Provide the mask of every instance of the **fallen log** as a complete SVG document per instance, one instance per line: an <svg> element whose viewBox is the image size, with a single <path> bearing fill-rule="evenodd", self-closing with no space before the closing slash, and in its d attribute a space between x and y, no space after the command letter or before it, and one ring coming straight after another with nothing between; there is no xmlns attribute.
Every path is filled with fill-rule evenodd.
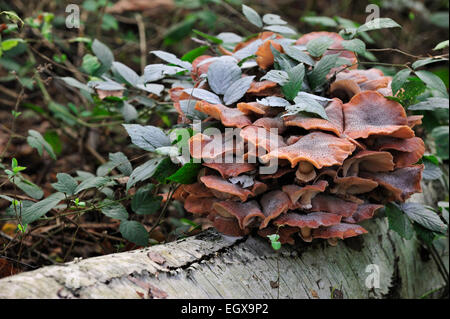
<svg viewBox="0 0 450 319"><path fill-rule="evenodd" d="M366 235L342 242L336 247L329 246L325 241L318 241L311 244L285 245L278 251L274 251L265 239L250 236L241 238L224 236L212 230L174 242L138 250L92 258L60 265L51 266L5 278L0 280L0 298L416 298L426 295L441 296L449 291L442 270L448 274L448 239L438 242L431 251L416 239L406 240L388 229L387 219L381 216L361 224L370 232ZM416 194L410 200L429 204L436 201L436 191L429 186L424 186L425 194ZM445 261L445 271L435 262L436 254Z"/></svg>

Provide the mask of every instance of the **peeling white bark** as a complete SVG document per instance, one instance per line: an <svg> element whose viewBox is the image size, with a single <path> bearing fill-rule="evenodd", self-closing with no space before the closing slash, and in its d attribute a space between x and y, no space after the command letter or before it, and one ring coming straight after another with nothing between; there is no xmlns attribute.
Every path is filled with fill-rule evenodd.
<svg viewBox="0 0 450 319"><path fill-rule="evenodd" d="M416 239L405 240L388 230L386 218L376 218L362 224L370 232L360 238L340 242L336 248L321 242L293 247L286 245L278 252L273 251L268 242L260 238L232 238L223 236L214 231L208 231L196 236L171 243L134 251L103 256L66 264L62 266L51 266L5 278L0 280L0 298L277 298L278 294L280 298L331 298L331 289L336 288L342 291L344 298L381 298L386 297L417 298L428 292L441 289L446 285L433 259L426 260L420 255L421 245ZM365 286L369 276L374 274L379 269L379 288L369 289ZM438 250L448 269L448 243ZM275 281L280 274L279 288L272 288L271 281ZM414 196L413 201L424 201L424 197L420 194Z"/></svg>

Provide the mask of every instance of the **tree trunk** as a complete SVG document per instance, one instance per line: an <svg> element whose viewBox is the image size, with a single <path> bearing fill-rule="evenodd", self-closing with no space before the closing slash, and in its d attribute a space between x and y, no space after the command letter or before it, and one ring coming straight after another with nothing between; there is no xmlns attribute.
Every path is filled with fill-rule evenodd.
<svg viewBox="0 0 450 319"><path fill-rule="evenodd" d="M386 217L379 217L362 224L370 232L362 237L346 240L334 248L323 241L293 246L285 245L276 253L265 239L252 237L234 238L224 236L213 230L206 231L196 236L144 249L92 258L59 266L51 266L5 278L0 280L0 298L298 298L416 298L426 295L441 296L447 289L442 271L448 273L448 239L436 242L433 251L445 261L445 266L438 267L435 255L415 239L405 240L389 230ZM424 186L426 196L417 193L411 200L430 204L435 201L436 192L430 187Z"/></svg>

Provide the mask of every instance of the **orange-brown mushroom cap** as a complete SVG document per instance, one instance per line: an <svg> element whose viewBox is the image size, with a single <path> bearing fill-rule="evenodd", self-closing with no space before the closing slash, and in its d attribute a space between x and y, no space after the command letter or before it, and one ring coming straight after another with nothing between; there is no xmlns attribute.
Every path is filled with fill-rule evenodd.
<svg viewBox="0 0 450 319"><path fill-rule="evenodd" d="M205 101L196 101L195 109L208 115L218 120L220 120L223 125L229 127L236 127L241 128L246 126L252 124L252 122L249 117L248 117L238 109L234 108L227 107L221 104L212 104Z"/></svg>
<svg viewBox="0 0 450 319"><path fill-rule="evenodd" d="M345 160L342 166L342 176L356 176L360 170L368 171L373 172L381 172L392 171L394 168L393 156L389 152L381 151L374 151L364 150L359 152L351 157Z"/></svg>
<svg viewBox="0 0 450 319"><path fill-rule="evenodd" d="M373 218L375 212L385 206L381 205L375 204L361 204L363 205L359 205L357 210L353 215L349 217L343 218L343 222L352 224L359 223L362 221Z"/></svg>
<svg viewBox="0 0 450 319"><path fill-rule="evenodd" d="M267 40L260 46L259 47L255 54L256 56L256 61L259 67L265 70L266 69L274 64L274 56L271 49L271 45L276 51L283 52L283 50L280 44L275 42L272 40Z"/></svg>
<svg viewBox="0 0 450 319"><path fill-rule="evenodd" d="M290 212L280 216L273 222L275 226L282 226L287 225L293 227L297 227L302 228L307 227L313 229L318 228L321 226L329 226L339 224L341 220L342 216L330 213L320 212L314 212L306 214L301 214Z"/></svg>
<svg viewBox="0 0 450 319"><path fill-rule="evenodd" d="M424 155L425 151L425 147L424 143L422 139L418 137L414 137L407 139L401 139L389 137L380 137L375 140L374 148L375 148L381 151L388 150L392 150L391 153L393 155L396 168L400 168L409 166L418 162L419 159Z"/></svg>
<svg viewBox="0 0 450 319"><path fill-rule="evenodd" d="M422 172L424 168L423 164L397 169L391 172L384 173L384 172L377 173L367 172L361 172L361 177L372 179L379 183L379 187L384 188L387 192L386 196L384 196L384 201L388 202L394 200L402 202L409 198L412 194L422 192L420 183L422 176Z"/></svg>
<svg viewBox="0 0 450 319"><path fill-rule="evenodd" d="M288 195L291 201L295 208L309 209L311 208L311 199L319 193L324 192L327 186L328 186L328 182L324 180L320 180L314 184L310 185L306 185L302 187L294 184L290 185L286 185L282 186L282 190Z"/></svg>
<svg viewBox="0 0 450 319"><path fill-rule="evenodd" d="M266 184L256 181L250 189L243 188L224 179L218 176L212 175L208 175L200 177L201 182L205 184L205 186L209 188L217 198L224 199L233 199L237 198L244 202L246 201L248 197L254 197L265 191L267 188Z"/></svg>
<svg viewBox="0 0 450 319"><path fill-rule="evenodd" d="M236 176L240 175L240 174L252 171L256 169L256 165L255 164L247 163L203 163L203 166L205 166L215 170L219 172L223 178L235 177Z"/></svg>
<svg viewBox="0 0 450 319"><path fill-rule="evenodd" d="M341 165L346 158L353 152L356 146L347 140L328 134L320 132L314 132L300 138L297 142L289 146L281 147L276 150L272 151L268 154L261 157L262 162L268 162L271 158L286 159L290 161L292 167L295 167L300 161L305 161L310 163L319 169L325 166Z"/></svg>
<svg viewBox="0 0 450 319"><path fill-rule="evenodd" d="M304 116L300 114L296 115L284 116L285 126L296 126L301 127L307 130L318 130L329 131L334 133L338 136L342 135L343 129L343 117L342 102L339 98L334 98L332 102L326 107L325 111L329 119L330 120L326 120L321 118L311 117Z"/></svg>
<svg viewBox="0 0 450 319"><path fill-rule="evenodd" d="M285 193L280 190L275 190L267 193L263 195L260 201L260 204L263 210L265 217L263 221L260 226L260 229L267 227L267 226L271 220L277 218L280 214L285 213L288 209L291 203L289 198L286 193Z"/></svg>
<svg viewBox="0 0 450 319"><path fill-rule="evenodd" d="M331 227L322 227L313 230L312 235L313 238L320 238L324 239L333 238L338 238L343 239L360 235L367 233L367 230L360 226L355 224L340 223L340 224L329 226Z"/></svg>
<svg viewBox="0 0 450 319"><path fill-rule="evenodd" d="M317 194L311 201L312 206L311 211L319 211L331 213L339 215L346 217L352 216L357 210L358 204L344 200L335 196L324 194Z"/></svg>
<svg viewBox="0 0 450 319"><path fill-rule="evenodd" d="M239 237L244 236L249 233L249 229L240 229L238 221L234 218L227 218L216 214L213 224L216 229L220 232L226 235L235 237Z"/></svg>
<svg viewBox="0 0 450 319"><path fill-rule="evenodd" d="M343 105L345 126L345 134L354 139L362 138L366 138L371 135L387 135L400 138L409 138L414 136L414 133L408 125L405 111L399 103L387 99L378 92L370 91L365 91L356 95L347 103Z"/></svg>
<svg viewBox="0 0 450 319"><path fill-rule="evenodd" d="M243 203L230 201L222 201L214 203L212 209L218 214L224 217L233 217L237 219L241 229L245 229L256 219L264 219L265 215L263 214L259 205L255 200L254 200Z"/></svg>

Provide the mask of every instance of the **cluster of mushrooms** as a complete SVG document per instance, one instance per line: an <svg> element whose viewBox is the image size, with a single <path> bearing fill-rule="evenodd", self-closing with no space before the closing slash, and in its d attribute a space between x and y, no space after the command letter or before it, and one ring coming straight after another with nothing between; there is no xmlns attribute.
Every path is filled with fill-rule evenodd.
<svg viewBox="0 0 450 319"><path fill-rule="evenodd" d="M257 163L224 163L210 160L223 158L226 153L237 153L236 147L223 148L218 152L197 152L192 149L192 143L198 142L205 148L219 142L202 133L196 133L190 140L192 157L202 159L204 168L200 171L197 183L179 186L172 198L181 201L188 212L208 218L219 232L232 236L243 236L253 231L264 237L277 233L281 243L293 244L296 237L308 242L315 238L327 239L330 244L336 245L338 240L367 233L358 223L371 218L385 204L392 201L403 202L416 192L421 192L420 184L423 166L416 164L425 152L423 140L415 135L413 127L421 123L421 116L407 116L404 109L400 104L384 97L392 95L390 78L377 69L358 70L354 52L345 51L341 45L342 37L336 33L324 32L312 32L299 38L294 44L301 45L320 36L329 36L335 41L324 55L338 53L353 64L332 69L328 76L331 82L326 92L327 97L332 99L325 108L328 120L301 114L283 116L284 108L267 106L257 102L257 98L272 96L284 97L278 83L265 80L256 81L256 77L243 98L233 105L212 104L203 100L189 96L183 88L175 87L170 90L170 95L179 114L179 122L189 123L180 106L180 100L195 99L195 110L208 115L204 122L219 121L222 127L240 128L240 136L244 139L244 159L248 158L250 148L264 151L257 155ZM263 32L257 37L238 44L233 51L240 50L257 39L266 40L255 53L259 72L270 70L275 62L271 47L283 53L283 47L271 39L281 37L270 32ZM202 89L209 90L208 83L200 80L211 63L200 63L212 57L204 55L193 60L191 76ZM269 129L277 128L279 133L275 149L271 140L263 140L254 133L259 128ZM259 168L272 159L278 160L278 170L272 174L261 174ZM222 54L229 55L233 53L219 46Z"/></svg>

